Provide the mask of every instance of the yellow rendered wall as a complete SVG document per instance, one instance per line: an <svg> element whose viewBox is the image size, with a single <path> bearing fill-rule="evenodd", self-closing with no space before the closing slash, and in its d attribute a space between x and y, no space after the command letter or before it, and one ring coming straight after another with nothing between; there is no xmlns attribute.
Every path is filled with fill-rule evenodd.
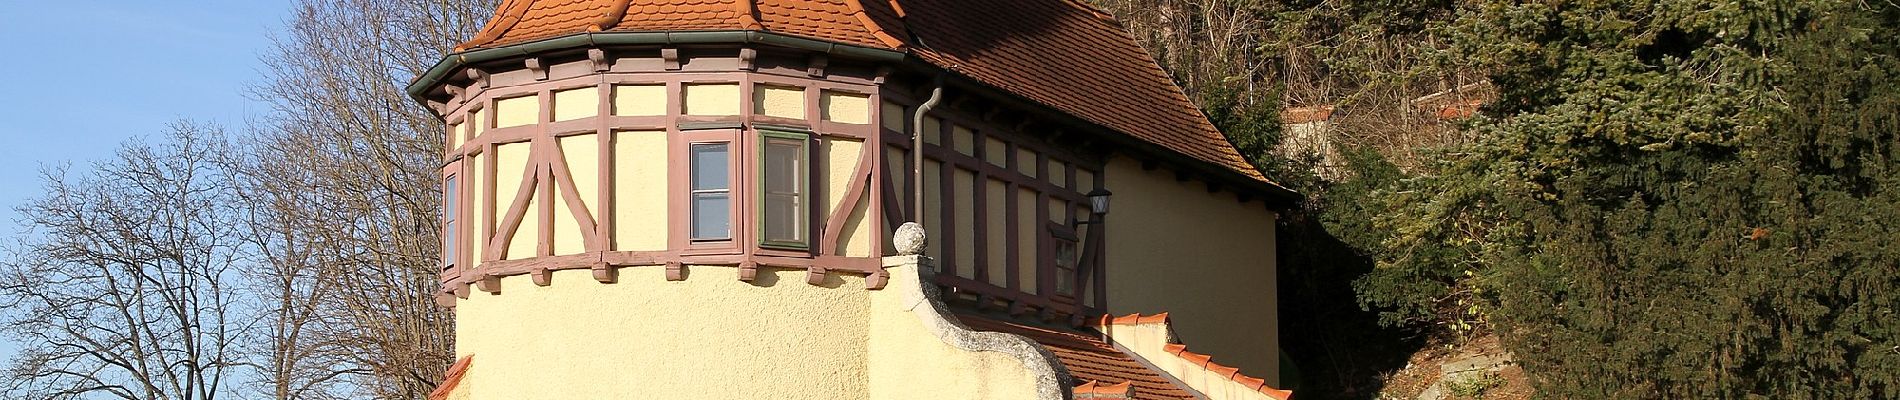
<svg viewBox="0 0 1900 400"><path fill-rule="evenodd" d="M803 88L788 86L756 85L754 98L755 104L754 114L783 118L800 119L805 119L805 96Z"/></svg>
<svg viewBox="0 0 1900 400"><path fill-rule="evenodd" d="M739 84L734 83L729 84L692 84L684 85L684 113L690 115L718 116L739 115L741 103Z"/></svg>
<svg viewBox="0 0 1900 400"><path fill-rule="evenodd" d="M533 171L526 168L531 144L526 142L498 145L497 150L496 219L498 223L507 219L510 208L521 189L522 182L532 177ZM538 211L539 195L533 195L534 186L524 190L532 194L524 209L527 214L523 217L512 239L506 247L506 255L501 259L518 259L536 256L538 236L539 215ZM498 226L497 235L502 235Z"/></svg>
<svg viewBox="0 0 1900 400"><path fill-rule="evenodd" d="M598 115L600 98L598 87L585 87L553 92L554 110L554 121L561 121L592 117Z"/></svg>
<svg viewBox="0 0 1900 400"><path fill-rule="evenodd" d="M1043 206L1033 190L1019 188L1015 201L1017 212L1017 219L1008 225L1018 230L1017 243L1017 260L1018 290L1029 293L1038 293L1038 276L1039 248L1038 243L1046 229L1045 224L1037 218L1037 209Z"/></svg>
<svg viewBox="0 0 1900 400"><path fill-rule="evenodd" d="M485 250L488 239L487 233L491 230L490 225L492 220L486 210L487 184L491 178L487 171L488 154L483 153L472 156L471 178L467 180L472 189L464 201L470 203L470 213L469 236L473 238L469 246L472 262L470 266L475 267L485 260Z"/></svg>
<svg viewBox="0 0 1900 400"><path fill-rule="evenodd" d="M615 115L624 116L659 116L667 114L666 106L668 98L665 85L616 85L614 89L613 98L614 104L613 109Z"/></svg>
<svg viewBox="0 0 1900 400"><path fill-rule="evenodd" d="M885 129L901 132L903 132L908 119L908 114L904 106L900 104L889 102L882 102L879 109L881 126Z"/></svg>
<svg viewBox="0 0 1900 400"><path fill-rule="evenodd" d="M986 232L980 233L986 240L985 253L989 282L999 287L1008 287L1007 231L1010 227L1005 210L1008 186L1002 181L986 178L985 203L990 206L986 213Z"/></svg>
<svg viewBox="0 0 1900 400"><path fill-rule="evenodd" d="M472 133L470 138L478 137L483 133L488 125L486 109L477 109L471 113L470 117L466 123L473 124Z"/></svg>
<svg viewBox="0 0 1900 400"><path fill-rule="evenodd" d="M445 148L451 153L460 148L463 143L465 134L462 130L463 124L449 124L446 128L445 135L446 141Z"/></svg>
<svg viewBox="0 0 1900 400"><path fill-rule="evenodd" d="M928 329L912 310L931 307L927 304L918 304L906 294L919 290L916 275L893 269L889 287L870 295L869 380L870 399L1036 399L1035 378L1022 361L1008 354L993 351L971 352L950 346Z"/></svg>
<svg viewBox="0 0 1900 400"><path fill-rule="evenodd" d="M975 232L975 175L968 170L953 167L952 175L953 201L954 205L952 225L954 229L955 247L952 253L955 257L957 275L973 279L977 276L975 271L983 267L975 263L977 240L984 240Z"/></svg>
<svg viewBox="0 0 1900 400"><path fill-rule="evenodd" d="M934 195L941 192L941 174L942 162L926 158L924 162L921 183L925 189L925 194L923 204L924 210L921 221L926 231L926 237L945 237L943 218L944 212L942 197ZM934 245L926 246L925 255L935 259L941 259L944 251L941 241L936 241Z"/></svg>
<svg viewBox="0 0 1900 400"><path fill-rule="evenodd" d="M852 124L868 124L870 116L869 97L864 95L832 91L824 91L821 95L821 106L824 119L829 121Z"/></svg>
<svg viewBox="0 0 1900 400"><path fill-rule="evenodd" d="M658 251L667 249L668 204L667 141L665 131L624 131L615 133L614 150L614 185L615 251Z"/></svg>
<svg viewBox="0 0 1900 400"><path fill-rule="evenodd" d="M858 166L864 156L864 146L862 141L843 139L829 138L823 140L824 150L829 163L826 173L824 206L828 221L831 210L836 210L847 195L851 184L855 181L863 179L863 174L857 174ZM863 217L869 211L861 209L869 204L866 199L874 198L877 194L869 192L868 182L863 182L866 193L854 204L839 235L840 245L844 255L858 257L869 256L871 247L875 239Z"/></svg>
<svg viewBox="0 0 1900 400"><path fill-rule="evenodd" d="M477 293L457 303L457 357L476 354L476 364L462 382L475 399L730 399L767 397L778 399L869 399L866 343L872 340L867 306L872 293L858 276L830 275L823 287L805 283L806 271L761 268L754 283L738 281L736 268L688 266L689 279L673 282L665 280L663 267L620 268L618 284L598 284L587 269L554 271L550 287L535 286L526 275L502 278L500 294ZM884 348L885 354L917 357L909 348ZM928 373L953 374L958 370L933 370Z"/></svg>
<svg viewBox="0 0 1900 400"><path fill-rule="evenodd" d="M1278 337L1274 215L1260 200L1241 204L1232 192L1207 193L1203 181L1178 182L1166 168L1144 171L1136 160L1120 157L1110 160L1105 173L1107 188L1114 191L1111 213L1106 216L1108 297L1111 314L1170 312L1176 332L1187 341L1193 351L1212 355L1220 364L1242 368L1243 372L1278 385Z"/></svg>
<svg viewBox="0 0 1900 400"><path fill-rule="evenodd" d="M496 128L502 128L534 124L539 117L539 101L537 95L524 96L499 100L496 104Z"/></svg>
<svg viewBox="0 0 1900 400"><path fill-rule="evenodd" d="M598 202L598 159L598 136L591 134L558 137L558 143L567 164L567 170L576 190L577 195L584 207L581 211L590 217L596 215L594 203ZM581 226L569 207L565 191L556 186L553 217L554 231L553 255L579 254L587 249Z"/></svg>

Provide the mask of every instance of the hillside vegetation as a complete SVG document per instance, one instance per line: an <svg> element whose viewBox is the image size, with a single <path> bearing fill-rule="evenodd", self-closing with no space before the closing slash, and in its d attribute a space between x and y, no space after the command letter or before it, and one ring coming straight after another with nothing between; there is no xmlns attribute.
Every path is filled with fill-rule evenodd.
<svg viewBox="0 0 1900 400"><path fill-rule="evenodd" d="M1900 392L1900 177L1900 34L1900 5L1890 2L1827 1L1337 1L1321 2L1100 0L1142 40L1261 167L1310 196L1283 228L1288 352L1302 371L1303 395L1372 396L1378 371L1396 367L1378 351L1417 347L1421 337L1450 339L1494 333L1517 358L1540 396L1556 398L1892 398ZM1336 106L1327 134L1332 149L1290 146L1269 109ZM1442 111L1446 94L1482 101L1474 116ZM1357 310L1339 310L1342 288L1349 279Z"/></svg>

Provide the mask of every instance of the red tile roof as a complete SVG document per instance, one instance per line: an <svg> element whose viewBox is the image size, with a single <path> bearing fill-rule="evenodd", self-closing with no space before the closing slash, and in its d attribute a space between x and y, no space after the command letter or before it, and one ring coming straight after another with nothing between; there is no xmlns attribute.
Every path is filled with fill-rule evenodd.
<svg viewBox="0 0 1900 400"><path fill-rule="evenodd" d="M1078 0L504 0L491 20L476 37L458 47L462 50L510 45L575 33L605 31L706 31L759 30L873 48L907 51L926 61L995 88L1261 182L1270 182L1247 162L1140 45L1108 15Z"/></svg>
<svg viewBox="0 0 1900 400"><path fill-rule="evenodd" d="M1193 399L1192 395L1163 377L1161 373L1143 365L1131 356L1116 349L1097 334L1033 326L976 316L959 314L958 319L974 330L1002 332L1024 336L1040 344L1056 356L1077 382L1094 382L1089 390L1101 391L1103 386L1117 386L1125 383L1133 387L1134 399Z"/></svg>
<svg viewBox="0 0 1900 400"><path fill-rule="evenodd" d="M432 392L428 394L427 400L445 400L459 384L471 363L473 354L461 358L451 365L445 372L445 377Z"/></svg>
<svg viewBox="0 0 1900 400"><path fill-rule="evenodd" d="M1186 345L1174 343L1163 344L1163 351L1177 356L1193 365L1199 366L1214 374L1241 384L1246 387L1274 398L1283 400L1291 398L1292 391L1274 388L1266 385L1265 380L1240 373L1238 368L1225 366L1212 361L1212 356L1188 351ZM1104 316L1093 325L1098 327L1110 325L1167 324L1171 323L1167 312L1149 315L1132 314L1114 317Z"/></svg>

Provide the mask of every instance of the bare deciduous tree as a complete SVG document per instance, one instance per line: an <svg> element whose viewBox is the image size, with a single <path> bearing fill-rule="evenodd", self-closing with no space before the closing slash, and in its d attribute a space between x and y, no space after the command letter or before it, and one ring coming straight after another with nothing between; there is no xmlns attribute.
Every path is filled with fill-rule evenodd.
<svg viewBox="0 0 1900 400"><path fill-rule="evenodd" d="M452 315L433 304L437 287L439 183L442 125L432 114L406 96L401 87L475 32L493 11L494 1L452 2L425 0L304 0L266 61L266 80L254 88L255 96L274 105L274 111L248 140L242 186L258 230L251 238L271 268L257 281L266 306L263 353L270 359L261 378L269 395L276 398L419 398L433 389L444 367L452 361Z"/></svg>
<svg viewBox="0 0 1900 400"><path fill-rule="evenodd" d="M36 234L27 234L0 264L0 298L10 311L5 330L24 347L5 376L9 398L42 399L99 398L209 400L229 393L226 381L243 367L239 346L250 325L239 318L236 270L242 247L234 238L239 229L218 160L226 155L223 136L217 128L177 122L161 143L128 142L110 159L75 177L62 167L45 172L45 194L17 208L26 226Z"/></svg>

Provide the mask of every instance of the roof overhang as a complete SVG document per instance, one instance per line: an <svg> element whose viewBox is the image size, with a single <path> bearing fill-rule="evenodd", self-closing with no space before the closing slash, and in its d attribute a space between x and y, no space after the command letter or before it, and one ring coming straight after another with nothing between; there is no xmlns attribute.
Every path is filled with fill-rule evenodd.
<svg viewBox="0 0 1900 400"><path fill-rule="evenodd" d="M410 83L405 89L411 97L421 101L455 71L470 65L492 61L526 57L548 52L610 46L710 44L762 44L818 52L835 56L890 62L902 62L908 55L903 51L857 46L761 31L643 31L639 32L593 32L574 34L498 47L475 49L448 55Z"/></svg>
<svg viewBox="0 0 1900 400"><path fill-rule="evenodd" d="M1255 179L1232 169L1203 161L1112 129L990 85L956 72L953 68L944 68L917 58L909 58L905 64L908 69L927 72L948 72L951 78L945 83L1000 102L1005 106L1038 111L1038 116L1090 134L1112 144L1118 149L1174 167L1186 169L1195 178L1226 187L1237 193L1258 193L1272 208L1284 210L1295 207L1305 196L1280 185Z"/></svg>

